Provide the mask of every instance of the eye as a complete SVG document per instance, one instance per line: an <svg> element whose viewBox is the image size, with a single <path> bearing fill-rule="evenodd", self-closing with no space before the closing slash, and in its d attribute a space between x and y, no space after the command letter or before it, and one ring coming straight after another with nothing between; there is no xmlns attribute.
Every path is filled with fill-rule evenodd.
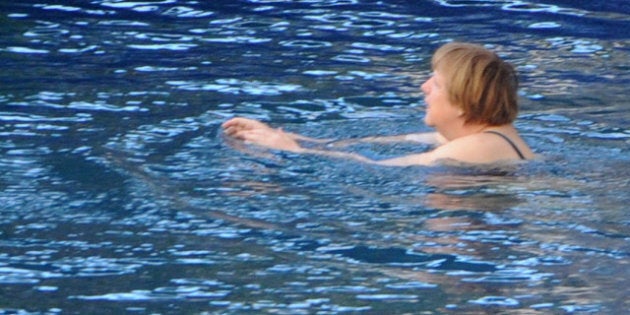
<svg viewBox="0 0 630 315"><path fill-rule="evenodd" d="M432 82L434 87L439 88L440 86L440 85L436 79L434 78L436 77L432 77Z"/></svg>

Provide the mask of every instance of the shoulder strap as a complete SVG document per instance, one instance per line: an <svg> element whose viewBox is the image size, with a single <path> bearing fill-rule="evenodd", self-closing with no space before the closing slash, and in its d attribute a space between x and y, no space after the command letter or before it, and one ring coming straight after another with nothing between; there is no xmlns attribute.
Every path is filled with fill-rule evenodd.
<svg viewBox="0 0 630 315"><path fill-rule="evenodd" d="M488 130L483 132L488 133L489 133L497 135L501 137L508 142L522 160L525 160L525 157L512 140L502 133L492 130Z"/></svg>

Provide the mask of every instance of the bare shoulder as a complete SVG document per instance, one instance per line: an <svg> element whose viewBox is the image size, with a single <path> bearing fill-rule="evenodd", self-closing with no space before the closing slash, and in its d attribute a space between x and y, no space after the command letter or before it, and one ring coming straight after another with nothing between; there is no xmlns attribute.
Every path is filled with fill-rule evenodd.
<svg viewBox="0 0 630 315"><path fill-rule="evenodd" d="M511 153L513 157L515 153L517 156L519 151L525 159L534 159L536 155L520 135L518 131L511 125L510 125L491 130L479 134L480 137L484 137L483 141L487 143L495 145L496 149L509 155Z"/></svg>
<svg viewBox="0 0 630 315"><path fill-rule="evenodd" d="M484 153L490 149L490 148L483 138L485 138L476 134L474 134L452 140L440 146L431 152L434 160L453 160L470 163L482 163L487 162L487 158Z"/></svg>
<svg viewBox="0 0 630 315"><path fill-rule="evenodd" d="M468 163L489 163L510 160L520 160L517 150L521 152L526 159L534 158L534 154L529 147L521 138L516 131L507 130L503 133L509 140L509 141L501 136L492 133L482 132L469 135L455 139L439 147L432 152L435 159L450 159ZM516 150L510 143L514 143Z"/></svg>

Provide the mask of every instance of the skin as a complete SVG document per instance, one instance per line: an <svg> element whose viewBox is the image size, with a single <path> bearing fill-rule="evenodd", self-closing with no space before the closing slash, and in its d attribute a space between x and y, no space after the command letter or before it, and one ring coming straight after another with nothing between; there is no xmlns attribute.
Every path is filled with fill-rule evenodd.
<svg viewBox="0 0 630 315"><path fill-rule="evenodd" d="M254 144L274 149L289 151L299 153L317 154L342 158L349 158L368 163L393 166L432 165L442 161L454 161L472 164L479 164L518 160L518 155L505 139L493 134L483 132L493 130L500 132L512 140L528 160L534 158L534 154L520 136L512 124L493 126L477 123L466 123L464 111L450 102L446 89L446 82L438 70L433 75L421 86L427 106L424 122L427 126L435 128L437 132L396 136L363 138L359 141L374 142L414 141L438 145L431 151L383 160L372 160L360 155L352 153L302 148L297 141L318 141L314 139L272 128L266 124L255 120L239 117L228 120L222 126L226 135Z"/></svg>

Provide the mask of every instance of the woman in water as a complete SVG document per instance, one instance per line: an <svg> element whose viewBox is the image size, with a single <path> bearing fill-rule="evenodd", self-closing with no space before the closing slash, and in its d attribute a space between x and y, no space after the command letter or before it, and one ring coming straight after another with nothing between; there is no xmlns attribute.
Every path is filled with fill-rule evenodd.
<svg viewBox="0 0 630 315"><path fill-rule="evenodd" d="M432 151L382 160L373 160L357 154L344 152L305 148L300 146L299 141L317 141L310 138L276 129L258 121L239 117L228 120L222 126L227 135L247 142L271 148L299 153L319 154L353 159L374 164L398 166L421 165L430 165L445 161L478 164L532 159L535 155L518 133L513 124L518 112L517 97L518 78L513 67L499 58L496 54L478 45L465 43L449 43L439 48L432 57L432 76L421 85L427 107L424 121L426 125L435 128L435 132L411 134L396 136L362 138L357 141L377 142L411 141L431 144L436 146Z"/></svg>

